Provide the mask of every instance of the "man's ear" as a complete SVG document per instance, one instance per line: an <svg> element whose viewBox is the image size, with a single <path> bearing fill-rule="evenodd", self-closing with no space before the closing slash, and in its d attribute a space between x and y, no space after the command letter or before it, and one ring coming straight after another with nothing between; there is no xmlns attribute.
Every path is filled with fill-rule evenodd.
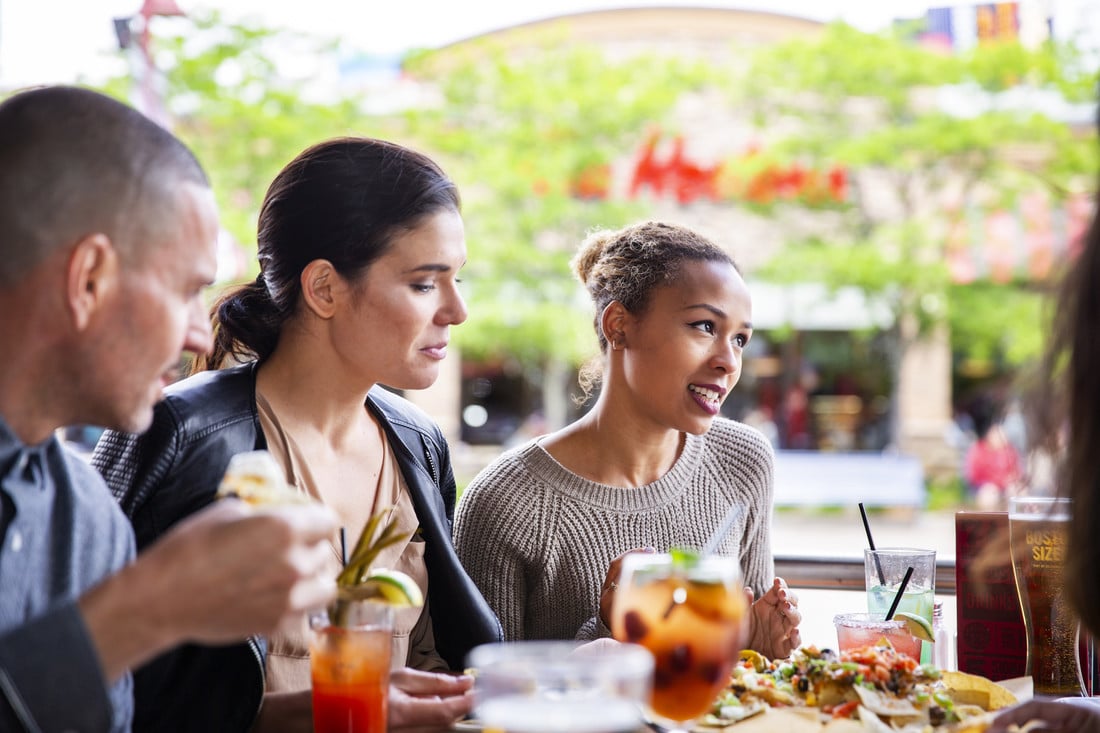
<svg viewBox="0 0 1100 733"><path fill-rule="evenodd" d="M626 330L630 314L619 301L613 300L603 310L600 323L604 336L612 350L619 350L626 345Z"/></svg>
<svg viewBox="0 0 1100 733"><path fill-rule="evenodd" d="M330 261L323 259L318 259L310 262L303 270L300 277L303 302L315 315L326 320L332 318L337 309L337 298L345 284Z"/></svg>
<svg viewBox="0 0 1100 733"><path fill-rule="evenodd" d="M96 233L84 237L75 244L67 261L66 294L66 303L74 328L78 331L83 331L91 321L97 311L102 308L110 296L119 287L120 267L118 254L107 235Z"/></svg>

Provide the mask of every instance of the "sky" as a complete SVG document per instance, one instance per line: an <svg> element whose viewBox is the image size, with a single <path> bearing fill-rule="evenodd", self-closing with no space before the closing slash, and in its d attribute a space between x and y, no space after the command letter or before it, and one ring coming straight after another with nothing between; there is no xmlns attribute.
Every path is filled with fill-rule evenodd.
<svg viewBox="0 0 1100 733"><path fill-rule="evenodd" d="M920 16L929 7L951 4L945 0L930 3L917 0L768 0L764 2L708 2L704 0L210 0L176 0L183 11L214 6L230 19L257 18L266 26L283 27L341 39L350 47L372 55L392 55L413 47L434 47L513 24L574 12L628 6L694 6L764 10L826 21L839 18L867 31L887 27L893 18ZM141 0L0 0L0 89L45 83L72 83L84 76L91 82L117 71L120 60L109 58L116 45L112 18L134 15L142 4ZM1100 39L1100 3L1095 0L1029 0L1051 8L1058 30L1087 26Z"/></svg>

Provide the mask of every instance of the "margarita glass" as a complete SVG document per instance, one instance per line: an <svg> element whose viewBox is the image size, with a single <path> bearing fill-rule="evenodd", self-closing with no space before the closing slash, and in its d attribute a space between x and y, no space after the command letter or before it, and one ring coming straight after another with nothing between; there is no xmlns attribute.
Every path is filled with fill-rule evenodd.
<svg viewBox="0 0 1100 733"><path fill-rule="evenodd" d="M837 631L839 652L853 649L878 645L883 639L887 640L898 653L906 654L919 663L922 649L921 640L910 632L905 621L900 619L884 620L881 615L873 615L865 613L848 613L835 616L834 623Z"/></svg>

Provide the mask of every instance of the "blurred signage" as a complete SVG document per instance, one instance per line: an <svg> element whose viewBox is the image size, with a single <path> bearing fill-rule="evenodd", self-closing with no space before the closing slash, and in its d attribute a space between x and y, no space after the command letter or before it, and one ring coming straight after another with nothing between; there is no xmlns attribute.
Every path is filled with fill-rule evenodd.
<svg viewBox="0 0 1100 733"><path fill-rule="evenodd" d="M797 161L781 160L752 145L740 154L723 160L703 163L690 157L685 153L685 140L681 135L666 140L660 132L652 132L642 143L634 156L627 175L626 197L633 199L646 195L656 198L674 198L679 204L686 205L702 200L721 201L739 201L760 206L767 206L780 201L797 201L805 205L832 205L844 203L848 192L848 173L839 166L816 167ZM572 196L587 199L607 199L612 191L613 176L610 164L599 163L584 167L572 179L568 187ZM536 193L546 193L549 187L536 185Z"/></svg>
<svg viewBox="0 0 1100 733"><path fill-rule="evenodd" d="M1020 2L990 3L929 8L923 17L894 21L915 43L949 52L966 50L978 44L1003 41L1019 41L1029 47L1050 38L1051 19L1042 0L1024 0Z"/></svg>
<svg viewBox="0 0 1100 733"><path fill-rule="evenodd" d="M633 199L670 199L685 206L701 201L736 202L760 211L785 201L812 207L837 207L849 204L849 171L836 165L814 167L799 161L783 160L753 145L741 153L718 161L702 162L687 155L683 136L665 137L658 131L646 136L630 161L621 164L595 163L582 167L567 183L568 194L578 199L605 200L615 197ZM999 208L960 203L943 209L943 240L945 260L951 279L959 285L983 280L1001 283L1044 280L1055 274L1058 264L1076 257L1095 208L1091 195L1083 193L1056 200L1043 191L1033 191ZM547 195L553 186L542 178L534 183L535 194Z"/></svg>

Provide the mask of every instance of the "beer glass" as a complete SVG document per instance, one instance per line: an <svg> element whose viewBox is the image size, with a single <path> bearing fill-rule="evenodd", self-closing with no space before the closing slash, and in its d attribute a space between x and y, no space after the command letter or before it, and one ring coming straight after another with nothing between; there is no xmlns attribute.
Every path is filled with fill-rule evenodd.
<svg viewBox="0 0 1100 733"><path fill-rule="evenodd" d="M1009 523L1014 575L1027 635L1026 673L1032 677L1036 695L1074 696L1084 694L1078 660L1078 620L1063 595L1063 568L1066 554L1071 506L1070 499L1041 497L1018 497L1010 500Z"/></svg>

